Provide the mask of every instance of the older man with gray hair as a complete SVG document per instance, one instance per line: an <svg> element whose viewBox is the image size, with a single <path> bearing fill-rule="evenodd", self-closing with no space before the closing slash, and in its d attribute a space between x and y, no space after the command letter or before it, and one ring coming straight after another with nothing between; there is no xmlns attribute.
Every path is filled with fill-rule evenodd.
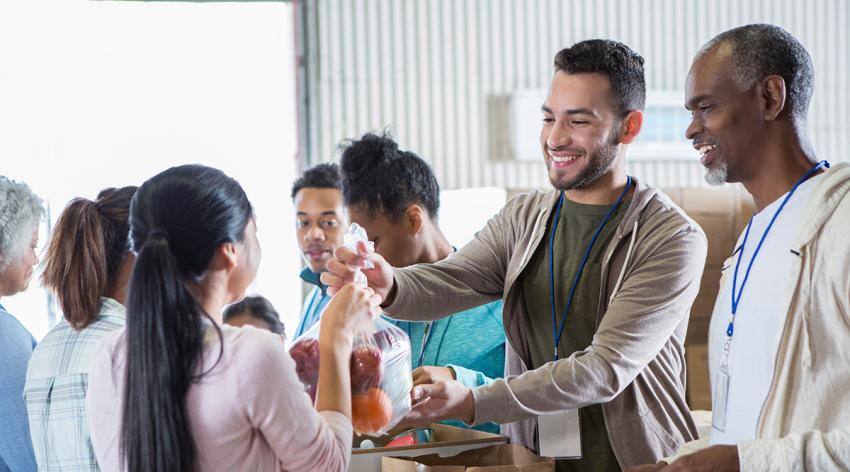
<svg viewBox="0 0 850 472"><path fill-rule="evenodd" d="M33 454L23 393L28 362L36 343L31 334L0 304L0 419L0 472L11 471L35 471L37 467ZM35 250L37 245L39 224L44 213L41 201L26 184L0 176L0 298L13 295L26 289L38 259Z"/></svg>
<svg viewBox="0 0 850 472"><path fill-rule="evenodd" d="M739 182L753 195L757 210L722 270L721 285L709 329L709 368L711 375L713 404L711 433L706 445L688 444L682 452L697 451L673 461L665 470L808 470L815 471L850 470L850 276L850 244L846 241L850 220L850 164L832 165L817 157L806 133L806 115L813 91L814 73L811 57L798 40L777 25L754 24L733 29L716 36L697 54L686 80L686 106L694 116L686 134L701 154L709 183ZM647 467L651 470L667 465L663 463Z"/></svg>

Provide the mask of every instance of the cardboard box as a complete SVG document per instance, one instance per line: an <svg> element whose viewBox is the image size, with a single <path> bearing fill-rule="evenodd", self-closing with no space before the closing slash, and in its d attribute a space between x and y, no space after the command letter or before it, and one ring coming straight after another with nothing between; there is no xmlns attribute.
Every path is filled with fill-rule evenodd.
<svg viewBox="0 0 850 472"><path fill-rule="evenodd" d="M355 437L355 448L352 453L350 472L377 472L381 470L381 461L384 456L403 457L410 457L433 454L441 456L452 456L468 450L508 443L508 439L503 436L470 429L461 428L440 424L433 424L429 426L434 430L434 442L428 444L387 448L377 447L373 449L362 449L356 448L359 444L359 439ZM378 447L390 441L389 437L372 439Z"/></svg>
<svg viewBox="0 0 850 472"><path fill-rule="evenodd" d="M730 256L734 249L737 237L734 226L736 217L732 214L704 214L689 214L700 226L705 233L708 240L708 246L706 262L709 265L720 265Z"/></svg>
<svg viewBox="0 0 850 472"><path fill-rule="evenodd" d="M689 320L688 328L685 341L686 350L693 345L704 345L708 343L708 334L710 323L710 317L691 317Z"/></svg>
<svg viewBox="0 0 850 472"><path fill-rule="evenodd" d="M727 215L732 215L736 210L737 196L736 194L737 190L731 186L726 187L686 187L681 189L681 202L678 206L696 213L703 213Z"/></svg>
<svg viewBox="0 0 850 472"><path fill-rule="evenodd" d="M719 265L731 254L740 231L738 227L742 218L745 224L749 217L744 218L739 214L746 209L745 200L741 194L740 186L728 186L721 188L692 188L664 189L671 199L702 227L708 239L708 252L707 263L713 265Z"/></svg>
<svg viewBox="0 0 850 472"><path fill-rule="evenodd" d="M718 294L721 275L721 266L714 264L706 264L701 279L699 292L692 305L691 312L691 319L700 317L703 318L709 318L713 312L716 299Z"/></svg>
<svg viewBox="0 0 850 472"><path fill-rule="evenodd" d="M555 472L555 466L554 459L536 455L526 448L518 445L500 445L468 451L451 457L441 457L437 455L431 455L408 458L384 457L382 461L382 472L513 472Z"/></svg>
<svg viewBox="0 0 850 472"><path fill-rule="evenodd" d="M700 345L691 345L686 347L687 377L687 400L691 410L711 410L711 392L708 365L708 351L707 344Z"/></svg>

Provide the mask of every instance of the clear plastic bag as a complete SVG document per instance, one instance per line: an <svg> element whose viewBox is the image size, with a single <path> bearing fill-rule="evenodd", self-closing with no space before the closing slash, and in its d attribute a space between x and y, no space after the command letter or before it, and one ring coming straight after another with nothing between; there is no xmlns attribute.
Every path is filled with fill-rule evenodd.
<svg viewBox="0 0 850 472"><path fill-rule="evenodd" d="M411 347L407 333L382 318L374 321L369 331L355 334L350 364L352 400L352 420L355 431L361 434L380 435L395 426L411 409L410 392L413 386L411 372ZM318 341L320 324L316 323L294 342L289 354L295 359L297 373L307 392L315 403L319 366L319 346ZM372 243L368 241L365 230L353 222L344 238L344 245L356 252L358 242L363 242L373 251ZM366 283L365 277L358 269L355 283ZM371 265L367 260L367 268Z"/></svg>
<svg viewBox="0 0 850 472"><path fill-rule="evenodd" d="M356 223L351 223L346 233L343 237L343 245L352 251L356 253L358 252L357 245L358 242L363 242L369 251L374 251L374 243L368 240L366 230ZM367 284L365 275L357 268L355 279L355 283ZM370 269L375 268L371 260L365 260L365 268Z"/></svg>
<svg viewBox="0 0 850 472"><path fill-rule="evenodd" d="M376 319L371 332L358 333L355 337L350 364L352 400L352 421L356 432L360 434L381 435L393 427L411 410L410 392L412 388L411 363L411 351L409 339L405 332L382 318ZM290 349L290 354L295 361L297 374L311 398L315 402L319 368L319 350L318 346L319 326L318 322L295 341Z"/></svg>

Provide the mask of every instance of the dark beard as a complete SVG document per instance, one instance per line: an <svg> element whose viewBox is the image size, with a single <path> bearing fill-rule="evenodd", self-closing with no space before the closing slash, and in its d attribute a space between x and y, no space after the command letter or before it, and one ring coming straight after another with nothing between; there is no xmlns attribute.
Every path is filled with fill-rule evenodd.
<svg viewBox="0 0 850 472"><path fill-rule="evenodd" d="M587 166L572 180L563 184L559 184L550 177L550 182L556 190L562 191L583 189L593 184L601 178L610 168L613 162L616 157L618 140L615 135L614 139L605 146L589 156L589 161Z"/></svg>

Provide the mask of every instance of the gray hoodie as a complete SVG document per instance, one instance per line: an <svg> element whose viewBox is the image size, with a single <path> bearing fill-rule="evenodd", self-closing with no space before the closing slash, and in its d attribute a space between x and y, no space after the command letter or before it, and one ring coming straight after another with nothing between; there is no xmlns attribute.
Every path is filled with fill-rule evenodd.
<svg viewBox="0 0 850 472"><path fill-rule="evenodd" d="M536 416L601 403L611 445L622 467L654 462L696 437L696 429L685 401L685 379L684 342L691 305L697 294L707 252L707 241L700 227L659 190L639 183L630 204L604 254L597 330L590 347L528 372L530 357L526 334L527 319L516 280L543 240L549 215L557 203L558 191L533 192L515 197L466 246L443 261L394 270L396 294L385 312L413 320L433 320L500 298L504 299L503 321L509 343L505 378L474 390L476 424L490 421L503 424L502 430L515 442L535 449Z"/></svg>

